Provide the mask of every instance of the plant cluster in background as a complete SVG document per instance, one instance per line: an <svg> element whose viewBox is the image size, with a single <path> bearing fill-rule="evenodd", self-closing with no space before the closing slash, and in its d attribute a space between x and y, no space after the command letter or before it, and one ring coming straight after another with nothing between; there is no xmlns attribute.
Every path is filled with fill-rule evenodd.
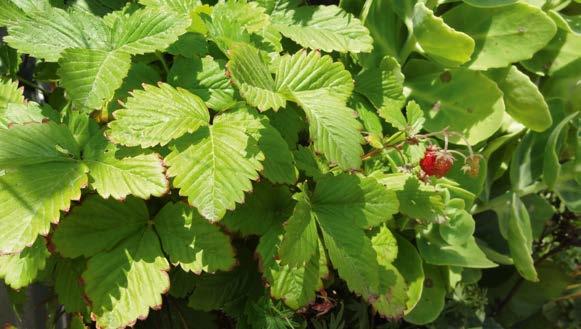
<svg viewBox="0 0 581 329"><path fill-rule="evenodd" d="M20 313L27 285L40 281L54 292L45 307L57 311L50 322L66 317L69 328L121 328L132 325L140 328L359 329L416 328L573 328L579 325L579 284L581 189L581 1L575 0L393 0L343 0L324 5L296 0L136 0L0 0L0 25L7 30L0 47L0 276L9 288L15 312Z"/></svg>

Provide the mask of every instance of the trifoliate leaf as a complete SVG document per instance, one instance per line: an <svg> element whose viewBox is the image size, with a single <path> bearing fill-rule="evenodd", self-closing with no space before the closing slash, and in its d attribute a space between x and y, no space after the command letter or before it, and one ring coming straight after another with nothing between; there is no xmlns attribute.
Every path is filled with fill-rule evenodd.
<svg viewBox="0 0 581 329"><path fill-rule="evenodd" d="M265 111L269 109L277 110L285 106L286 101L283 95L279 94L275 88L275 83L268 66L262 58L258 50L249 45L241 43L230 49L228 53L230 60L227 65L230 74L233 81L238 87L241 94L249 104L256 107L261 111Z"/></svg>
<svg viewBox="0 0 581 329"><path fill-rule="evenodd" d="M167 84L162 83L157 86L144 85L144 90L136 90L124 105L124 108L114 112L115 120L109 124L110 129L108 134L112 141L123 145L148 147L158 145L164 145L175 139L187 133L191 133L208 124L210 119L209 113L204 103L199 97L184 89L175 89Z"/></svg>
<svg viewBox="0 0 581 329"><path fill-rule="evenodd" d="M226 70L224 61L214 59L210 56L200 58L196 57L191 59L180 57L175 58L174 62L168 76L168 82L177 87L185 88L201 98L209 108L218 111L226 110L234 106L238 102L234 97L235 93L234 89L226 76Z"/></svg>
<svg viewBox="0 0 581 329"><path fill-rule="evenodd" d="M46 265L46 261L50 254L47 249L43 238L38 237L32 246L26 248L17 254L0 256L0 278L2 278L7 285L14 289L20 289L29 285L37 278L39 271L43 270Z"/></svg>
<svg viewBox="0 0 581 329"><path fill-rule="evenodd" d="M86 166L77 160L79 153L78 145L66 127L51 123L32 123L25 125L15 126L9 129L0 130L0 169L5 170L4 175L0 176L0 238L0 254L17 252L33 244L39 234L47 235L51 223L57 223L61 212L69 209L71 200L79 200L81 189L87 185Z"/></svg>
<svg viewBox="0 0 581 329"><path fill-rule="evenodd" d="M402 122L406 120L401 112L402 107L405 103L405 97L403 93L403 85L404 77L401 71L399 63L393 58L387 56L380 62L379 69L375 68L364 69L356 76L355 91L367 97L378 111L380 116L393 126L399 129L405 129L405 124L402 128Z"/></svg>
<svg viewBox="0 0 581 329"><path fill-rule="evenodd" d="M372 43L373 41L368 31L358 19L336 6L304 6L296 9L289 10L285 15L275 22L275 25L280 32L300 45L307 48L320 49L326 52L333 52L331 51L358 53L363 52L370 52L373 48Z"/></svg>
<svg viewBox="0 0 581 329"><path fill-rule="evenodd" d="M167 172L170 177L174 177L174 186L180 189L180 195L187 196L190 203L206 218L211 221L220 220L225 214L227 210L233 210L237 203L242 203L244 199L244 192L250 191L252 187L251 181L258 179L258 172L263 168L260 162L263 158L260 152L256 141L246 133L245 126L239 125L237 121L244 110L240 110L232 112L227 112L215 117L212 126L200 128L193 134L184 136L171 145L172 151L166 159L169 168Z"/></svg>
<svg viewBox="0 0 581 329"><path fill-rule="evenodd" d="M61 83L67 92L70 99L78 105L91 110L95 109L99 109L112 99L116 91L121 85L129 70L131 62L129 54L118 51L107 51L103 50L74 48L65 50L61 55L59 62L60 67L58 72L61 79Z"/></svg>
<svg viewBox="0 0 581 329"><path fill-rule="evenodd" d="M99 253L88 260L86 269L82 276L85 286L86 294L91 303L91 308L95 321L100 328L119 328L131 325L138 319L147 317L150 308L160 308L162 303L162 295L169 290L169 277L167 273L169 265L162 252L158 238L151 228L143 228L108 252Z"/></svg>
<svg viewBox="0 0 581 329"><path fill-rule="evenodd" d="M81 256L90 257L100 252L108 250L125 239L138 233L146 226L149 218L148 211L143 200L133 198L129 198L122 203L112 199L103 199L94 195L84 200L81 206L74 208L69 215L64 218L54 233L52 239L59 253L66 257L73 258Z"/></svg>
<svg viewBox="0 0 581 329"><path fill-rule="evenodd" d="M155 9L141 9L129 15L120 15L111 23L111 42L114 49L131 54L141 54L158 51L163 51L170 45L176 41L179 36L185 33L191 22L186 13L180 15L167 12L161 12Z"/></svg>
<svg viewBox="0 0 581 329"><path fill-rule="evenodd" d="M185 270L199 274L203 271L213 273L218 270L226 271L232 268L235 264L234 251L227 236L220 231L219 227L209 223L197 213L195 209L189 207L185 204L179 204L168 203L155 217L155 228L159 235L164 250L173 264L178 264Z"/></svg>
<svg viewBox="0 0 581 329"><path fill-rule="evenodd" d="M131 194L140 198L147 199L151 196L160 196L166 193L169 189L169 182L165 175L165 169L163 165L163 161L159 155L154 153L144 154L139 154L135 156L127 156L117 155L122 152L117 147L107 141L100 132L88 142L83 153L85 163L89 169L89 174L91 178L91 186L104 198L112 197L116 199L124 199Z"/></svg>
<svg viewBox="0 0 581 329"><path fill-rule="evenodd" d="M35 57L44 59L50 62L56 62L64 50L70 48L99 49L104 50L109 48L108 44L109 30L102 20L95 16L79 11L68 12L55 7L50 7L42 11L35 11L34 14L24 16L8 25L9 35L3 38L11 47Z"/></svg>

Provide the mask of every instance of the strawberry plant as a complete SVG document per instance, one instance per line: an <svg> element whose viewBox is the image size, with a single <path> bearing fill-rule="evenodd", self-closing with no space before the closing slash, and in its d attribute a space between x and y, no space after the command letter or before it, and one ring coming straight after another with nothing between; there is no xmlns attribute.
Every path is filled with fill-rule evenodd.
<svg viewBox="0 0 581 329"><path fill-rule="evenodd" d="M579 307L579 241L581 185L581 71L580 0L428 1L348 0L319 2L295 0L75 0L0 0L0 144L0 274L10 301L8 327L28 327L19 317L26 302L26 287L38 283L50 291L39 307L49 312L46 326L64 328L321 328L573 328L581 323L573 310Z"/></svg>

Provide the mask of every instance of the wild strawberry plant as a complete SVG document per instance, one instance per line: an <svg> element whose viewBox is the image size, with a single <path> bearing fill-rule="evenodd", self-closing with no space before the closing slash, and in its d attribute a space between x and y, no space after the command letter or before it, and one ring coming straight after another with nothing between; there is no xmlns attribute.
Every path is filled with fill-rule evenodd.
<svg viewBox="0 0 581 329"><path fill-rule="evenodd" d="M549 319L541 312L566 290L576 260L581 192L579 124L581 62L580 1L526 1L506 0L424 1L346 0L328 6L296 0L216 1L184 0L96 1L0 0L0 24L6 31L0 49L0 273L17 306L26 286L40 281L55 292L46 305L66 312L71 327L121 328L125 326L183 328L386 328L418 325L460 327L511 327L528 319Z"/></svg>

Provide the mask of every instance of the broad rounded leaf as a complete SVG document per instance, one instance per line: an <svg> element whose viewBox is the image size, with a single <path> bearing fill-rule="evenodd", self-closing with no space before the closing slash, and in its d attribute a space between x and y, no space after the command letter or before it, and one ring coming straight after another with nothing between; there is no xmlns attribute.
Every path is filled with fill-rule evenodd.
<svg viewBox="0 0 581 329"><path fill-rule="evenodd" d="M446 280L443 273L439 267L427 264L424 264L425 282L420 299L415 308L403 318L407 321L419 325L426 324L432 322L437 318L444 308L445 304L446 288Z"/></svg>
<svg viewBox="0 0 581 329"><path fill-rule="evenodd" d="M552 125L552 120L547 103L535 84L523 73L518 70L514 65L509 68L490 70L487 73L497 84L504 96L504 101L507 113L516 120L532 130L540 132L545 130Z"/></svg>
<svg viewBox="0 0 581 329"><path fill-rule="evenodd" d="M109 124L110 129L108 135L112 141L123 145L148 147L158 145L164 145L184 134L194 132L199 128L209 124L210 116L205 104L199 97L184 89L176 89L162 82L159 86L144 85L144 90L136 90L124 105L124 108L114 112L115 120Z"/></svg>
<svg viewBox="0 0 581 329"><path fill-rule="evenodd" d="M458 66L470 60L474 47L474 40L469 36L461 32L456 31L445 24L441 18L434 15L435 14L420 1L414 7L412 19L413 25L413 34L422 51L430 58L439 63L445 66L452 67Z"/></svg>
<svg viewBox="0 0 581 329"><path fill-rule="evenodd" d="M468 242L469 239L473 236L475 229L475 221L469 213L463 209L455 209L449 217L447 222L440 224L439 228L440 236L448 243L452 245L462 245Z"/></svg>
<svg viewBox="0 0 581 329"><path fill-rule="evenodd" d="M392 264L397 268L404 278L408 286L407 293L408 297L404 313L407 314L413 310L419 301L421 297L424 285L424 281L425 277L421 258L415 246L406 239L397 234L394 234L397 240L398 250L398 256Z"/></svg>
<svg viewBox="0 0 581 329"><path fill-rule="evenodd" d="M507 66L511 63L531 58L537 51L541 49L552 39L556 32L556 27L551 18L538 8L522 2L495 8L478 8L464 4L453 8L443 16L446 23L455 29L464 32L474 39L476 45L469 68L480 70Z"/></svg>
<svg viewBox="0 0 581 329"><path fill-rule="evenodd" d="M423 259L429 264L438 265L457 266L475 268L485 268L496 267L497 265L488 259L476 243L473 237L468 238L464 244L460 245L450 245L440 237L438 230L434 227L419 235L417 241L418 249Z"/></svg>
<svg viewBox="0 0 581 329"><path fill-rule="evenodd" d="M550 187L554 187L558 178L561 166L559 159L559 151L557 147L559 140L561 137L564 129L568 123L576 119L580 112L576 112L571 114L556 125L554 129L551 133L546 143L543 162L543 181Z"/></svg>
<svg viewBox="0 0 581 329"><path fill-rule="evenodd" d="M178 264L185 270L199 274L203 271L212 273L218 270L226 271L232 268L235 264L234 252L229 239L218 227L210 223L199 215L195 209L189 207L185 204L167 203L155 217L155 227L160 237L163 248L172 263Z"/></svg>
<svg viewBox="0 0 581 329"><path fill-rule="evenodd" d="M500 128L504 112L503 94L496 84L481 73L468 70L463 68L446 70L437 69L434 65L424 61L413 61L409 66L407 86L411 89L411 97L415 99L424 111L426 119L424 127L429 131L439 131L445 128L464 134L470 144L475 144L489 137ZM459 137L451 136L450 141L457 143L464 143Z"/></svg>

